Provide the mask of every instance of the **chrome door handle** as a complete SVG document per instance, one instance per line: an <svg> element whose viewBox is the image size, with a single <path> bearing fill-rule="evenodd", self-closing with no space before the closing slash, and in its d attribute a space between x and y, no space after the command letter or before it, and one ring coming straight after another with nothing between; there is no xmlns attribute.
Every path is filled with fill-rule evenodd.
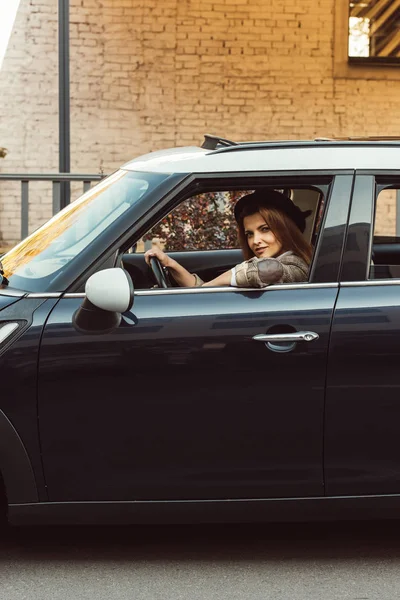
<svg viewBox="0 0 400 600"><path fill-rule="evenodd" d="M279 334L258 334L252 337L253 340L262 342L266 343L271 342L297 342L301 341L310 342L318 339L320 337L317 333L310 331L302 331L298 332Z"/></svg>

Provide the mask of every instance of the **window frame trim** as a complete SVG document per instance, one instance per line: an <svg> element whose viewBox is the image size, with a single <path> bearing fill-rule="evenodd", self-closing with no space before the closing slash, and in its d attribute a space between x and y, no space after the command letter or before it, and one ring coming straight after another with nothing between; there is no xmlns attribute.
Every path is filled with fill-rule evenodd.
<svg viewBox="0 0 400 600"><path fill-rule="evenodd" d="M158 222L160 213L164 211L164 216L170 212L183 201L193 195L208 191L213 191L220 185L225 188L225 181L240 180L246 180L246 184L239 183L242 189L249 187L254 183L260 185L259 179L269 180L268 186L284 187L281 182L283 178L288 181L288 185L297 183L317 187L324 183L329 186L326 201L326 205L310 268L307 284L318 283L337 283L339 276L341 262L338 258L335 278L332 282L318 281L318 275L322 271L316 269L319 255L324 244L324 228L328 214L330 214L331 199L335 190L335 183L342 177L350 177L352 181L354 177L354 170L350 169L337 170L331 169L308 170L247 172L194 174L188 182L187 187L174 197L169 195L168 201L161 202L158 210L154 212L154 222ZM125 236L125 241L120 247L122 257L125 248L132 246L143 234L142 228L136 230L134 235ZM341 240L341 253L343 249L344 239L344 233ZM319 183L312 183L309 179L320 180ZM255 288L259 291L264 288ZM317 281L313 281L316 277Z"/></svg>
<svg viewBox="0 0 400 600"><path fill-rule="evenodd" d="M255 293L259 294L265 292L283 290L316 289L324 289L339 288L339 282L324 283L298 282L293 284L271 284L261 288L233 287L229 286L201 287L186 287L162 289L156 288L134 290L134 296L173 295L200 293ZM67 293L61 297L65 299L78 298L85 298L85 293ZM48 298L45 294L32 294L27 297L33 297Z"/></svg>
<svg viewBox="0 0 400 600"><path fill-rule="evenodd" d="M349 219L349 223L345 241L342 269L340 279L340 285L347 287L353 285L359 286L364 285L389 285L400 284L400 278L389 278L369 279L370 265L371 261L374 233L375 218L377 199L380 191L386 187L398 184L400 190L400 171L380 169L378 170L368 169L362 170L357 170L355 176L355 183L350 214ZM364 279L361 275L361 265L358 269L360 276L352 278L346 272L346 255L351 251L348 249L349 241L349 237L357 223L354 217L356 211L361 211L366 219L359 224L363 225L364 234L367 234L368 239L364 246L360 251L360 255L366 256L365 265L363 259L358 262L364 264L365 268ZM361 189L364 182L368 184L369 202L366 198L365 190Z"/></svg>

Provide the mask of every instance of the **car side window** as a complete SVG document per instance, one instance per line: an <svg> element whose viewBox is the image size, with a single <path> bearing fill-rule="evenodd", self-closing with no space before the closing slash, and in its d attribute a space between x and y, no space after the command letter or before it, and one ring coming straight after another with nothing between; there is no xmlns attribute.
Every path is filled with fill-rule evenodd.
<svg viewBox="0 0 400 600"><path fill-rule="evenodd" d="M374 221L373 240L369 275L369 279L381 279L400 278L400 186L396 187L389 186L378 192L376 203Z"/></svg>
<svg viewBox="0 0 400 600"><path fill-rule="evenodd" d="M132 246L125 250L123 256L123 264L131 275L136 289L150 289L154 287L154 275L144 261L143 253L156 246L165 252L191 273L196 273L201 280L207 282L230 270L234 266L243 262L244 256L239 243L237 225L234 216L234 206L241 197L255 191L257 186L231 188L221 188L196 194L185 199L157 222ZM329 184L321 185L306 182L293 186L293 182L286 182L282 180L282 184L269 187L283 193L288 197L303 211L307 212L306 227L303 235L311 245L315 245L323 215ZM172 277L172 286L178 285Z"/></svg>
<svg viewBox="0 0 400 600"><path fill-rule="evenodd" d="M176 207L146 234L142 237L137 246L136 252L142 252L154 245L161 246L165 252L176 252L233 249L240 247L238 239L237 227L233 217L233 209L236 203L241 197L254 191L252 188L247 190L233 190L210 192L203 193L189 198ZM289 195L302 210L311 210L311 214L306 223L305 236L311 243L315 242L324 207L324 197L318 190L304 189L281 189Z"/></svg>

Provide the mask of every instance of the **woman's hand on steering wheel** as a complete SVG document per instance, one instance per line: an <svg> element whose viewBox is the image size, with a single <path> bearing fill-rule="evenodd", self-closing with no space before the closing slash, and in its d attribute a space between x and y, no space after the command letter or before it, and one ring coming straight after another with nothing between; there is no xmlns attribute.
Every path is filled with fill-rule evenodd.
<svg viewBox="0 0 400 600"><path fill-rule="evenodd" d="M162 266L167 268L169 265L170 259L168 255L159 248L158 247L154 247L144 253L144 257L146 262L150 267L150 259L154 257L155 258L157 258L161 265Z"/></svg>
<svg viewBox="0 0 400 600"><path fill-rule="evenodd" d="M166 288L171 287L171 281L170 281L167 269L170 260L167 254L164 253L161 249L157 248L153 248L147 251L144 256L146 262L151 269L154 277L157 283L158 287L162 288Z"/></svg>

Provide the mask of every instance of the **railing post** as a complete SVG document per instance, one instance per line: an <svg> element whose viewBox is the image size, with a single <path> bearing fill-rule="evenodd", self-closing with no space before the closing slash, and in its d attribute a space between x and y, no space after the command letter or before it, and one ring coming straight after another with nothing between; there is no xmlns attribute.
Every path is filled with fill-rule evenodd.
<svg viewBox="0 0 400 600"><path fill-rule="evenodd" d="M53 215L60 211L61 207L61 182L59 181L53 181L52 184L53 188L52 201L52 207Z"/></svg>
<svg viewBox="0 0 400 600"><path fill-rule="evenodd" d="M29 220L29 180L22 180L21 183L21 240L28 236Z"/></svg>
<svg viewBox="0 0 400 600"><path fill-rule="evenodd" d="M60 173L70 173L70 93L69 44L69 0L58 0L59 44L59 148L59 165ZM60 208L64 208L70 201L70 184L68 180L63 180L60 187Z"/></svg>
<svg viewBox="0 0 400 600"><path fill-rule="evenodd" d="M91 187L91 182L89 181L83 181L83 191L84 193L88 191Z"/></svg>

